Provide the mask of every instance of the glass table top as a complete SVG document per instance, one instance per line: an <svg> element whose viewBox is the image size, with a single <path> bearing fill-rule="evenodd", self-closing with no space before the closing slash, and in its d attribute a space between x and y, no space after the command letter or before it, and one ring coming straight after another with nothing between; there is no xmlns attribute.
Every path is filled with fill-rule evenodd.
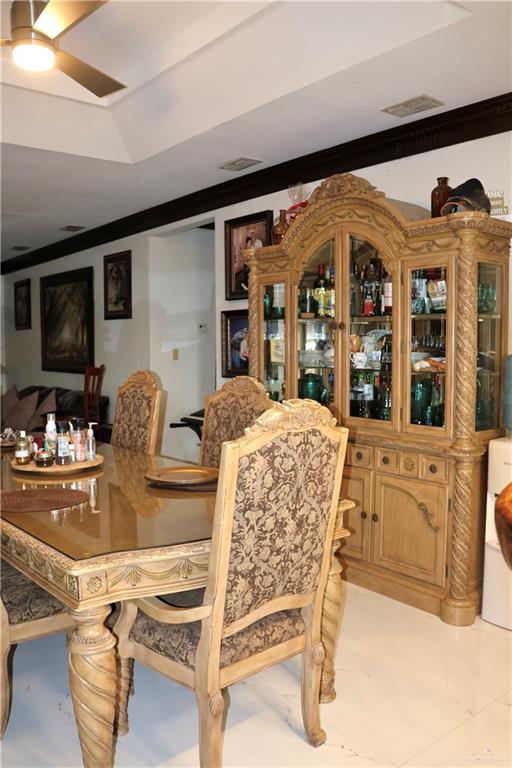
<svg viewBox="0 0 512 768"><path fill-rule="evenodd" d="M158 456L149 456L103 444L98 451L105 459L99 470L63 476L17 473L10 465L13 454L3 454L1 462L2 491L64 487L85 491L89 494L89 501L76 507L48 512L3 512L1 518L72 559L79 560L117 552L183 544L210 539L215 503L215 490L175 490L149 486L144 477L147 471L166 467L186 465L184 461Z"/></svg>

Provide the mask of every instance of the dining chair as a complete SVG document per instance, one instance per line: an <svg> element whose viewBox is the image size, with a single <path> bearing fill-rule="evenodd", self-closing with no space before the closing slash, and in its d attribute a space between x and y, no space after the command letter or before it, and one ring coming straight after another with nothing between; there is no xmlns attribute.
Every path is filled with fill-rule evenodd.
<svg viewBox="0 0 512 768"><path fill-rule="evenodd" d="M111 444L118 447L125 448L138 452L152 454L156 453L160 429L159 421L162 392L158 377L152 371L144 370L133 373L122 386L118 389L112 431Z"/></svg>
<svg viewBox="0 0 512 768"><path fill-rule="evenodd" d="M223 444L206 590L203 604L192 608L173 608L157 598L146 598L123 603L114 631L119 639L120 682L119 701L119 734L128 731L127 702L134 659L194 690L199 712L199 748L201 768L216 768L222 764L222 740L229 700L228 686L293 655L302 654L302 713L307 739L317 747L327 738L320 725L319 694L324 649L321 638L322 606L330 564L330 555L347 441L347 428L335 427L335 420L326 408L311 400L290 400L277 405L262 414L243 437Z"/></svg>
<svg viewBox="0 0 512 768"><path fill-rule="evenodd" d="M43 637L73 628L74 623L64 605L43 589L27 578L19 571L5 561L1 559L0 579L1 594L0 609L0 649L1 653L0 676L0 739L3 735L9 719L12 695L11 664L13 651L18 643Z"/></svg>
<svg viewBox="0 0 512 768"><path fill-rule="evenodd" d="M218 467L220 463L221 449L223 442L243 436L245 428L253 424L264 411L273 407L275 401L271 401L262 383L255 378L248 376L238 376L229 381L206 399L199 461L199 465Z"/></svg>
<svg viewBox="0 0 512 768"><path fill-rule="evenodd" d="M83 408L84 418L87 427L87 422L96 422L98 426L97 431L98 436L101 440L101 425L100 402L102 384L105 372L105 364L99 366L88 366L85 368L84 383Z"/></svg>

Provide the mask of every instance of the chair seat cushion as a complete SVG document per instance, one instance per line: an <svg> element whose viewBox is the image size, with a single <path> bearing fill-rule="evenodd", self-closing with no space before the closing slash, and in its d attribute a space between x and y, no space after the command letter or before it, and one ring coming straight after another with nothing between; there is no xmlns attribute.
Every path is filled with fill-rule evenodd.
<svg viewBox="0 0 512 768"><path fill-rule="evenodd" d="M221 667L240 661L254 654L265 650L304 633L305 627L300 610L279 611L266 617L222 641L221 652ZM130 634L131 639L152 651L192 669L195 669L195 657L201 629L201 621L178 625L167 625L153 619L139 611Z"/></svg>
<svg viewBox="0 0 512 768"><path fill-rule="evenodd" d="M9 623L13 625L44 618L66 612L66 608L63 604L16 569L5 561L1 559L1 597L7 611Z"/></svg>

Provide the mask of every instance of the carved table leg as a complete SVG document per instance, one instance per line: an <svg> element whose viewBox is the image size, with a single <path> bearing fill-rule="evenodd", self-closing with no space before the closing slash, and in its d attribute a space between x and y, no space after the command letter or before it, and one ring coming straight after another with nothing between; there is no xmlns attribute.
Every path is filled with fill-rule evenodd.
<svg viewBox="0 0 512 768"><path fill-rule="evenodd" d="M116 676L115 638L102 622L110 612L110 607L104 606L70 612L77 624L76 628L69 633L68 642L70 681L71 693L82 753L84 768L113 768L113 728L115 712L116 690Z"/></svg>
<svg viewBox="0 0 512 768"><path fill-rule="evenodd" d="M344 587L341 577L342 567L339 559L336 555L341 543L341 538L335 538L332 547L331 567L327 582L323 607L321 632L323 645L325 650L325 659L323 664L320 693L320 703L331 703L337 695L334 686L334 661L337 636L341 618Z"/></svg>

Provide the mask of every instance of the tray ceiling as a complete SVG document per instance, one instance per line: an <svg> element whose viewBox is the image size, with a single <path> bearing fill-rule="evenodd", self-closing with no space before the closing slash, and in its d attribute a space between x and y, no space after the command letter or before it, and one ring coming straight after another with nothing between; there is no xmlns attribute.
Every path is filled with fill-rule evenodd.
<svg viewBox="0 0 512 768"><path fill-rule="evenodd" d="M14 257L14 246L41 247L67 236L59 229L69 223L94 227L236 176L218 167L242 155L262 160L257 170L298 156L506 92L511 91L511 4L507 2L458 3L444 2L130 2L111 0L62 37L62 47L128 85L127 90L100 100L58 71L35 75L15 69L5 48L1 59L2 211L2 259ZM444 106L403 120L381 112L383 107L426 93L444 102ZM9 36L9 3L1 2L1 36Z"/></svg>

